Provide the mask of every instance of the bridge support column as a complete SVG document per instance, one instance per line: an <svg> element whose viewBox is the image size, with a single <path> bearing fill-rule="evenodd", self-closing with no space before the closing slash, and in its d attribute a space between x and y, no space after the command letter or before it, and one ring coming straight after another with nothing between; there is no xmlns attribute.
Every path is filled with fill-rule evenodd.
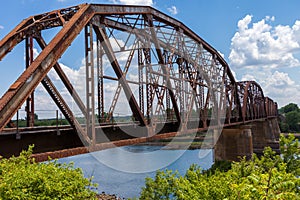
<svg viewBox="0 0 300 200"><path fill-rule="evenodd" d="M279 144L279 140L280 130L278 124L277 118L272 118L274 119L269 119L252 123L253 146L253 151L258 155L262 155L263 151L266 146L270 146L272 149L278 153L280 153Z"/></svg>
<svg viewBox="0 0 300 200"><path fill-rule="evenodd" d="M246 156L246 158L250 158L254 152L256 155L262 155L265 147L270 146L275 153L280 153L279 140L280 130L278 125L277 118L273 118L259 121L251 122L251 125L245 125L237 126L234 128L224 128L219 138L218 139L214 148L215 160L229 160L238 161L240 157Z"/></svg>
<svg viewBox="0 0 300 200"><path fill-rule="evenodd" d="M227 160L238 161L240 157L247 156L245 157L250 158L253 152L252 137L252 135L251 126L241 126L241 127L233 129L228 129L224 128L214 148L215 161L216 160Z"/></svg>

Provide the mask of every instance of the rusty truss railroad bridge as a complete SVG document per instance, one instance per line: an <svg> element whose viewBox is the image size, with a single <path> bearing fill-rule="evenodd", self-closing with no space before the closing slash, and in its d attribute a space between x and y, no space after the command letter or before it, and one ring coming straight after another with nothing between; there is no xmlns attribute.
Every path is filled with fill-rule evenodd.
<svg viewBox="0 0 300 200"><path fill-rule="evenodd" d="M213 138L217 139L215 130L219 130L219 141L215 145L220 158L231 159L232 151L245 155L278 141L277 103L265 96L259 84L254 81L236 81L227 63L215 49L182 23L153 8L145 6L135 6L88 4L81 5L32 16L24 20L0 41L0 61L13 52L14 47L21 43L25 43L25 70L7 90L0 99L0 132L1 154L11 154L31 143L36 143L37 152L51 151L72 148L73 151L83 151L100 148L108 144L125 145L148 141L152 138L174 137L183 134L201 131L213 132ZM58 135L50 135L51 128L34 128L34 91L40 83L42 84L70 125L65 132ZM60 59L72 46L74 40L82 40L82 54L85 58L84 93L73 85L60 63ZM81 114L80 118L76 117L68 101L61 93L48 74L51 69L54 69L68 94ZM11 121L23 104L26 104L27 122L28 128L16 130L10 127ZM121 101L121 107L127 107L131 121L127 123L115 123L114 118L117 106ZM39 53L35 58L33 48L39 49ZM113 87L113 93L107 93L107 87ZM60 143L56 137L60 138L65 141ZM18 135L17 139L11 135ZM77 137L81 140L73 139Z"/></svg>

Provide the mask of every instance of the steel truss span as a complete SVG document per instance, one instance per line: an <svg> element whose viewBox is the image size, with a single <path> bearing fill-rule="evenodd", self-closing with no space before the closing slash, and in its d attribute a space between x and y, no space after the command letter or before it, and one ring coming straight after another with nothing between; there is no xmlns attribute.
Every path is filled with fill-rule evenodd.
<svg viewBox="0 0 300 200"><path fill-rule="evenodd" d="M0 61L9 53L13 53L13 48L24 40L29 41L34 40L41 50L35 59L31 53L26 54L27 65L26 69L2 96L0 100L0 131L4 128L22 105L32 94L39 83L43 85L70 124L88 144L92 143L95 136L95 124L108 124L112 121L116 111L116 106L122 97L126 97L133 123L139 126L154 130L159 122L171 122L177 125L179 129L184 130L188 129L191 121L198 119L197 127L206 129L213 120L216 125L225 124L243 123L254 120L277 116L277 104L269 98L265 97L262 89L258 83L252 81L236 82L228 65L216 50L182 23L153 8L144 6L102 5L97 4L82 4L77 6L58 10L30 17L24 20L0 41ZM84 42L85 67L86 71L85 94L84 99L74 87L60 65L59 60L79 34L83 35ZM53 68L85 118L85 125L83 126L59 91L46 74ZM115 83L113 95L107 96L105 88L111 82ZM52 39L46 42L44 34L53 29L57 31ZM24 51L31 52L33 47L29 43ZM109 65L110 73L105 71Z"/></svg>

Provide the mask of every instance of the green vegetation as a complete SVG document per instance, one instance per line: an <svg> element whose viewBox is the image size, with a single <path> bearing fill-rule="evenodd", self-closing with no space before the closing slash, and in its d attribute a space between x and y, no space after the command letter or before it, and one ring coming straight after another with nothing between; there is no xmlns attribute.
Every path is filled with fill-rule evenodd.
<svg viewBox="0 0 300 200"><path fill-rule="evenodd" d="M181 176L177 173L170 170L162 171L158 171L155 178L146 178L146 183L139 198L144 200L151 199L229 199L291 199L295 200L300 199L300 148L298 140L291 134L288 137L280 136L281 156L277 155L269 147L265 148L264 155L258 158L255 154L249 161L242 157L241 162L216 162L211 169L204 171L194 164L187 171L185 175ZM33 147L31 146L28 151L23 151L19 157L13 157L9 159L0 158L0 199L80 199L84 200L89 199L96 199L96 194L93 189L97 186L91 182L91 179L84 178L81 169L75 169L73 164L60 164L54 161L49 161L45 163L36 163L31 156Z"/></svg>
<svg viewBox="0 0 300 200"><path fill-rule="evenodd" d="M69 123L66 118L60 119L53 118L47 119L39 119L37 114L35 114L34 126L54 126L59 125L57 126L65 125L69 125ZM131 116L115 116L117 117L112 116L112 118L110 121L110 123L114 122L114 123L118 122L119 123L132 122L133 120ZM18 122L18 127L26 127L27 125L26 116L25 119L19 119ZM17 127L17 120L12 120L8 126L6 127L12 127L10 128ZM80 124L85 124L86 122L85 118L81 117L78 117L76 118ZM107 114L108 113L104 113L104 118L99 121L103 122L106 122ZM96 115L95 118L98 122L98 115Z"/></svg>
<svg viewBox="0 0 300 200"><path fill-rule="evenodd" d="M294 176L300 177L300 149L299 142L295 137L293 134L289 134L288 137L280 136L280 149L283 161L286 165L286 170L288 173L292 173L296 175Z"/></svg>
<svg viewBox="0 0 300 200"><path fill-rule="evenodd" d="M295 133L300 131L300 124L299 126L300 120L300 110L297 104L291 103L279 109L279 114L281 115L279 124L281 131L282 132L286 133L291 132Z"/></svg>
<svg viewBox="0 0 300 200"><path fill-rule="evenodd" d="M57 124L57 120L55 119L35 119L34 126L56 126ZM21 127L25 127L27 126L27 122L26 119L20 119L18 122L18 126ZM62 119L58 120L58 125L69 125L68 121L65 119ZM17 125L17 124L16 120L12 120L13 125L14 123L13 127L16 127Z"/></svg>
<svg viewBox="0 0 300 200"><path fill-rule="evenodd" d="M96 193L92 190L96 185L91 183L91 179L84 178L81 169L75 169L72 164L60 164L54 161L50 161L45 163L36 163L31 157L33 147L31 146L28 151L23 151L19 157L13 157L9 159L0 159L0 199L8 199L12 200L17 199L47 199L51 200L60 199L83 199L81 200L90 199L96 199Z"/></svg>
<svg viewBox="0 0 300 200"><path fill-rule="evenodd" d="M259 158L255 155L248 161L244 158L239 162L227 163L217 163L218 167L213 166L209 171L203 171L197 166L193 164L184 176L180 176L177 172L173 172L169 170L163 171L158 171L154 179L150 178L146 178L146 184L141 193L140 199L218 199L300 199L300 186L299 171L300 153L298 140L295 140L294 136L290 135L286 138L281 135L281 145L282 157L276 154L269 147L265 148L264 155Z"/></svg>

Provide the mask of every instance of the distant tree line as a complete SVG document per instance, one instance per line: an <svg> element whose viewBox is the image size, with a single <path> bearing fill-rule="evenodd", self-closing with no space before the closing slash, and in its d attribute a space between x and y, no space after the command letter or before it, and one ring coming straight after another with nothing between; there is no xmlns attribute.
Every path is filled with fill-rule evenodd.
<svg viewBox="0 0 300 200"><path fill-rule="evenodd" d="M290 132L294 133L296 132L300 132L300 110L297 104L293 103L289 103L289 104L279 109L279 124L281 132L287 133Z"/></svg>
<svg viewBox="0 0 300 200"><path fill-rule="evenodd" d="M57 121L58 120L54 118L50 119L39 119L38 115L36 114L34 114L34 126L48 126L65 125L69 125L68 121L65 119L60 119ZM14 128L18 126L19 127L27 127L26 116L25 119L19 119L17 123L17 120L11 120L10 125L8 127Z"/></svg>

